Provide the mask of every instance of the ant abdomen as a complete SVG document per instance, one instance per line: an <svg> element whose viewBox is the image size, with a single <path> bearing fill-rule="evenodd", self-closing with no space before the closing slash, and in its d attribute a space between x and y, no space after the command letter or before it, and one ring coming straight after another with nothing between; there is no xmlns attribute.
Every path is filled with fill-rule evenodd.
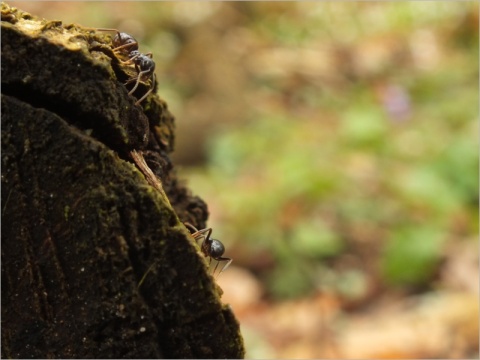
<svg viewBox="0 0 480 360"><path fill-rule="evenodd" d="M189 223L185 222L184 225L193 231L192 235L196 242L203 237L203 241L201 247L202 252L205 256L210 258L210 263L212 259L218 261L212 274L216 274L215 273L220 262L227 262L224 266L220 271L217 276L225 270L226 270L233 260L227 257L222 257L225 251L225 248L223 244L220 240L210 238L211 233L213 229L209 228L199 230Z"/></svg>
<svg viewBox="0 0 480 360"><path fill-rule="evenodd" d="M112 43L114 47L112 50L114 51L121 52L126 54L130 54L134 51L138 51L138 43L134 37L126 33L118 32L117 30L117 33L114 38L113 37Z"/></svg>
<svg viewBox="0 0 480 360"><path fill-rule="evenodd" d="M215 259L222 256L224 254L225 250L225 248L222 242L216 239L211 239L210 246L209 250L208 251L210 256Z"/></svg>

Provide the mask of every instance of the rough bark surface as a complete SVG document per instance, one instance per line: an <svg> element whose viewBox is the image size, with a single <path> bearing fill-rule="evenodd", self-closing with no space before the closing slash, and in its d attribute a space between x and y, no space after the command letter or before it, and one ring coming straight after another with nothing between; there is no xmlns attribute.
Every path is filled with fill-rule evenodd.
<svg viewBox="0 0 480 360"><path fill-rule="evenodd" d="M2 159L1 195L2 226L1 265L2 295L2 357L27 358L242 358L244 352L239 326L229 307L220 302L221 291L208 273L203 255L181 222L186 221L203 228L208 214L205 203L179 184L167 154L173 150L174 120L165 103L152 94L139 107L133 104L149 87L145 83L130 97L123 83L136 73L133 67L122 64L113 53L108 35L55 21L40 20L2 3L1 57L2 105L1 139ZM143 154L149 167L162 182L170 203L148 183L129 155L133 149Z"/></svg>

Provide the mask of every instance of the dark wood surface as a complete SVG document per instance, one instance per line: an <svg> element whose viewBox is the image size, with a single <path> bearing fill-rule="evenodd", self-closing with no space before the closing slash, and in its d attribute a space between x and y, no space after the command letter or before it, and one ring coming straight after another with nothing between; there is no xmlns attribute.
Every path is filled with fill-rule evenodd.
<svg viewBox="0 0 480 360"><path fill-rule="evenodd" d="M204 228L208 213L205 203L178 182L169 155L174 145L174 119L164 102L152 94L139 106L134 105L137 94L130 95L123 84L136 70L121 64L111 51L108 36L74 26L38 19L2 4L2 63L1 180L2 218L1 243L2 305L2 357L29 358L239 358L245 355L239 325L229 307L220 302L221 291L207 271L204 258L182 223L186 221ZM150 185L128 155L134 150L142 154L151 170L160 180L169 201L155 188ZM148 89L147 85L140 85L138 96Z"/></svg>

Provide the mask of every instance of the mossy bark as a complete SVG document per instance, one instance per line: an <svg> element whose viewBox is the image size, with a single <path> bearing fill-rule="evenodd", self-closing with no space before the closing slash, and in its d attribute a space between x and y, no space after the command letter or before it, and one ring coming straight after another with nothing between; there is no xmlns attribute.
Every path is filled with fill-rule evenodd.
<svg viewBox="0 0 480 360"><path fill-rule="evenodd" d="M62 26L61 22L40 20L2 3L2 93L1 97L2 115L2 185L1 189L2 209L2 357L27 358L241 358L244 352L239 326L229 307L220 302L221 291L208 273L204 258L181 222L188 221L199 227L204 227L208 214L205 203L179 184L168 156L173 149L174 120L163 101L151 94L139 107L122 83L131 76L135 69L121 64L111 51L108 36L74 26ZM129 155L132 150L140 152L163 185L169 200L148 183ZM149 87L144 83L138 91L139 96Z"/></svg>

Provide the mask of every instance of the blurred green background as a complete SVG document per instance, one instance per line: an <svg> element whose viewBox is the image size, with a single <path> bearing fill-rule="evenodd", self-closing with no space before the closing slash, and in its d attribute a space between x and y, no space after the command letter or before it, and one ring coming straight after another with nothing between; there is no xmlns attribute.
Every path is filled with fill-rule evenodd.
<svg viewBox="0 0 480 360"><path fill-rule="evenodd" d="M226 255L234 259L233 265L247 269L262 283L264 298L274 301L303 297L321 291L335 294L352 306L362 307L385 294L417 294L454 286L442 274L442 268L459 246L469 245L478 252L478 80L478 2L466 2L189 2L15 3L20 8L37 15L93 27L113 27L131 34L140 41L140 50L153 52L157 67L158 92L176 116L177 138L174 159L177 169L194 193L207 201L211 214L208 224L227 247Z"/></svg>

